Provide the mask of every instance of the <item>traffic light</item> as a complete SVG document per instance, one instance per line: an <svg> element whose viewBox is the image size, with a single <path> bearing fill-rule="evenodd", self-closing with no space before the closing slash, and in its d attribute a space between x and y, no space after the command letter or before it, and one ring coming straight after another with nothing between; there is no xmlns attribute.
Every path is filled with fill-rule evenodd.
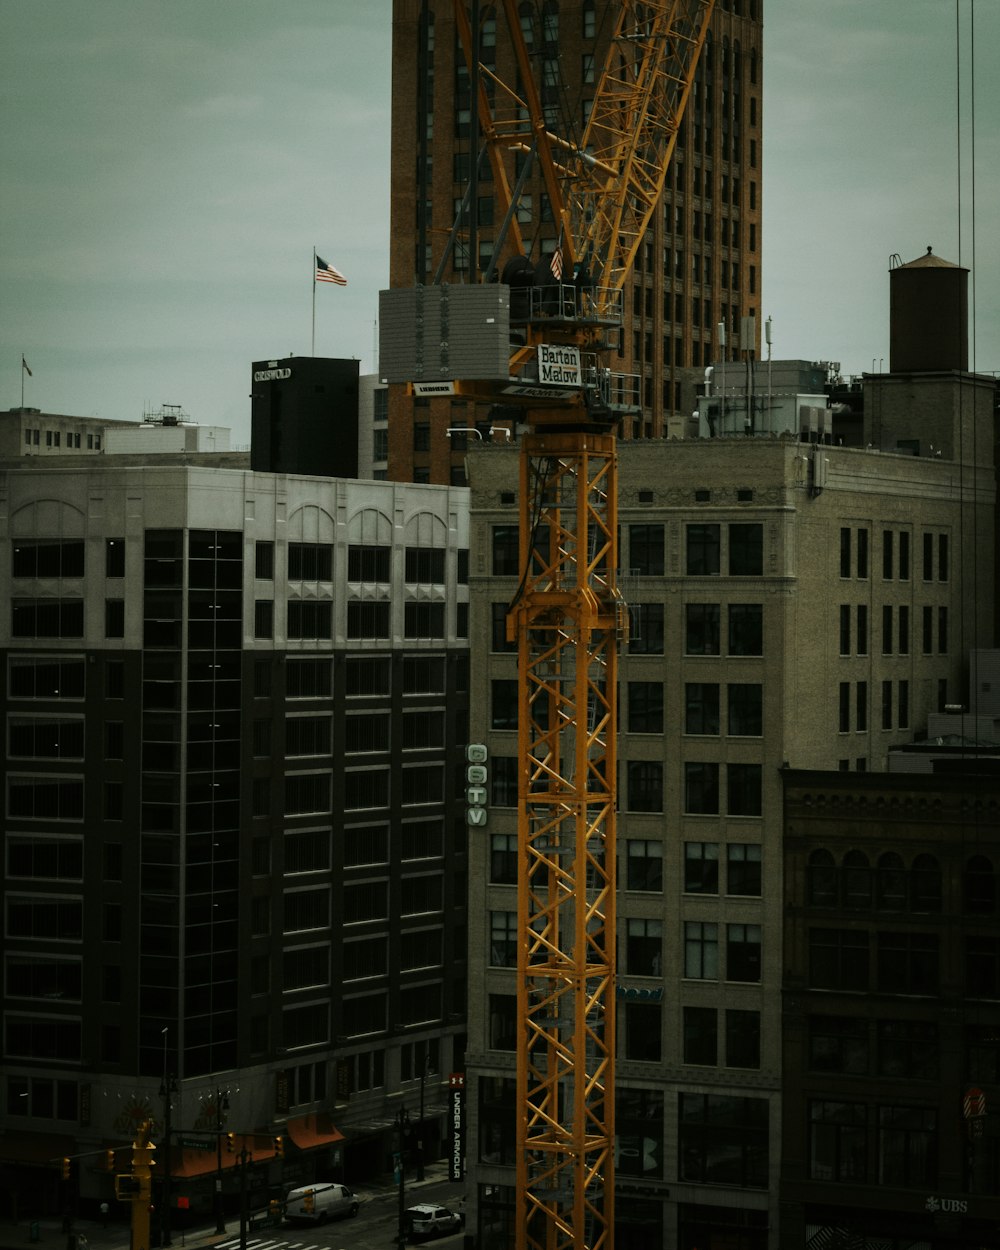
<svg viewBox="0 0 1000 1250"><path fill-rule="evenodd" d="M235 1132L226 1132L226 1146L228 1151L234 1154L236 1149L235 1142Z"/></svg>
<svg viewBox="0 0 1000 1250"><path fill-rule="evenodd" d="M114 1172L116 1165L116 1153L114 1149L107 1149L105 1152L105 1168L110 1172Z"/></svg>
<svg viewBox="0 0 1000 1250"><path fill-rule="evenodd" d="M279 1135L274 1138L274 1149L275 1157L280 1158L284 1158L284 1140L283 1136Z"/></svg>
<svg viewBox="0 0 1000 1250"><path fill-rule="evenodd" d="M61 1162L61 1179L67 1182L70 1178L71 1159L68 1157L62 1157Z"/></svg>

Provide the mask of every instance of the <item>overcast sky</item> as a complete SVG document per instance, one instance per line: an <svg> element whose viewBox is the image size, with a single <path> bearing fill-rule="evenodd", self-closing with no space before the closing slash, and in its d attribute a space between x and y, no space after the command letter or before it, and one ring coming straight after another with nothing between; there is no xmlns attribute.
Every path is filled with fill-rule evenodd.
<svg viewBox="0 0 1000 1250"><path fill-rule="evenodd" d="M231 426L235 445L248 443L250 361L311 351L312 249L349 277L347 288L321 283L316 293L316 354L360 358L362 372L373 371L378 292L388 281L390 0L0 0L0 411L21 404L21 352L34 373L25 379L24 404L46 411L138 420L145 409L176 402L200 423ZM1000 371L1000 2L977 0L764 0L763 316L773 317L773 357L839 360L847 374L888 365L888 274L891 254L912 261L926 250L975 268L975 367ZM975 57L970 54L970 20L974 15Z"/></svg>

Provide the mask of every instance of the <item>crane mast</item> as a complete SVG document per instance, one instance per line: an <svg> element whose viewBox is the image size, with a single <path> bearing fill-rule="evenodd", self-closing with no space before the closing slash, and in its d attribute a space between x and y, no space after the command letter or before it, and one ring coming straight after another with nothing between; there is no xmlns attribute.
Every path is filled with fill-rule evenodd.
<svg viewBox="0 0 1000 1250"><path fill-rule="evenodd" d="M505 200L514 260L502 279L511 283L511 351L508 382L541 382L540 361L558 359L579 386L540 401L538 386L523 385L520 415L529 432L520 440L520 584L507 617L508 637L517 643L519 697L516 1250L605 1250L613 1245L616 872L617 658L628 620L618 589L616 425L624 414L639 409L639 394L608 368L607 357L618 347L623 325L622 290L660 197L715 0L619 0L608 5L616 20L586 127L580 138L555 133L546 118L515 0L502 0L519 79L511 86L474 58L475 36L464 0L454 0L456 23L475 87L480 131L493 168L494 190ZM517 268L525 249L516 222L517 189L508 178L510 149L537 160L556 223L559 264Z"/></svg>

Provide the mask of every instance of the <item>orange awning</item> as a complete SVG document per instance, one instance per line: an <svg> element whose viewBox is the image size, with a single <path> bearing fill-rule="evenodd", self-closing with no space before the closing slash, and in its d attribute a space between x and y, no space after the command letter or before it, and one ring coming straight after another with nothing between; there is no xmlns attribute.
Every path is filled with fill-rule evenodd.
<svg viewBox="0 0 1000 1250"><path fill-rule="evenodd" d="M218 1172L219 1161L215 1146L208 1150L192 1148L172 1149L170 1173L172 1177L195 1178ZM255 1164L275 1158L273 1139L269 1134L262 1133L256 1135L236 1136L237 1151L231 1154L224 1144L221 1156L222 1171L228 1171L239 1167L241 1162L240 1151L246 1150L248 1164Z"/></svg>
<svg viewBox="0 0 1000 1250"><path fill-rule="evenodd" d="M302 1116L289 1119L285 1127L289 1137L299 1150L310 1150L330 1145L345 1140L344 1134L340 1132L325 1113L311 1113Z"/></svg>

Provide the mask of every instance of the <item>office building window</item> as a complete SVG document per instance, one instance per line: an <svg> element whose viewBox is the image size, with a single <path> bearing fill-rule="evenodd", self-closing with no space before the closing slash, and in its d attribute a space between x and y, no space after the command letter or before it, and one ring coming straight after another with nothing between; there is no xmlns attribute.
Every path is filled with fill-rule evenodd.
<svg viewBox="0 0 1000 1250"><path fill-rule="evenodd" d="M939 606L938 611L938 654L946 654L948 650L948 606Z"/></svg>
<svg viewBox="0 0 1000 1250"><path fill-rule="evenodd" d="M750 896L761 896L761 844L731 843L727 847L727 867L726 892L731 895Z"/></svg>
<svg viewBox="0 0 1000 1250"><path fill-rule="evenodd" d="M867 1018L829 1015L815 1015L808 1018L808 1069L815 1072L850 1075L866 1075L869 1070L869 1024Z"/></svg>
<svg viewBox="0 0 1000 1250"><path fill-rule="evenodd" d="M733 736L761 736L763 731L762 724L762 687L760 683L730 683L727 688L728 700L728 735Z"/></svg>
<svg viewBox="0 0 1000 1250"><path fill-rule="evenodd" d="M663 888L663 849L662 842L636 839L629 839L626 844L627 848L626 861L626 888L631 891L661 893Z"/></svg>
<svg viewBox="0 0 1000 1250"><path fill-rule="evenodd" d="M254 606L254 637L258 639L273 639L273 626L274 604L273 600L256 600Z"/></svg>
<svg viewBox="0 0 1000 1250"><path fill-rule="evenodd" d="M939 986L939 938L937 934L905 932L901 933L879 932L877 936L877 987L879 991L923 995L937 994Z"/></svg>
<svg viewBox="0 0 1000 1250"><path fill-rule="evenodd" d="M517 653L518 645L516 638L508 640L507 635L507 620L509 605L505 602L493 602L491 606L491 651L499 653Z"/></svg>
<svg viewBox="0 0 1000 1250"><path fill-rule="evenodd" d="M518 846L517 835L513 834L491 834L490 881L496 884L517 884Z"/></svg>
<svg viewBox="0 0 1000 1250"><path fill-rule="evenodd" d="M730 604L728 610L728 653L733 656L758 656L763 654L763 635L762 626L763 604Z"/></svg>
<svg viewBox="0 0 1000 1250"><path fill-rule="evenodd" d="M390 638L391 622L391 606L389 602L367 601L349 601L347 605L347 637L353 639L386 639Z"/></svg>
<svg viewBox="0 0 1000 1250"><path fill-rule="evenodd" d="M657 977L662 974L662 921L653 919L641 918L628 918L626 922L626 970L629 975Z"/></svg>
<svg viewBox="0 0 1000 1250"><path fill-rule="evenodd" d="M761 815L762 791L762 766L758 764L738 764L732 763L727 765L727 808L729 815L750 816L757 816Z"/></svg>
<svg viewBox="0 0 1000 1250"><path fill-rule="evenodd" d="M516 729L518 724L518 683L516 679L493 679L491 683L491 727L496 730Z"/></svg>
<svg viewBox="0 0 1000 1250"><path fill-rule="evenodd" d="M637 682L629 681L628 686L628 731L634 733L662 734L664 725L664 695L662 682Z"/></svg>
<svg viewBox="0 0 1000 1250"><path fill-rule="evenodd" d="M868 606L860 603L856 608L856 651L858 655L868 655Z"/></svg>
<svg viewBox="0 0 1000 1250"><path fill-rule="evenodd" d="M684 926L685 943L684 956L684 976L693 979L717 980L719 975L718 962L718 926L715 922L687 921Z"/></svg>
<svg viewBox="0 0 1000 1250"><path fill-rule="evenodd" d="M629 528L629 551L630 571L633 575L646 576L664 576L664 528L662 524L631 524Z"/></svg>
<svg viewBox="0 0 1000 1250"><path fill-rule="evenodd" d="M490 911L490 966L514 968L517 964L518 936L517 911Z"/></svg>
<svg viewBox="0 0 1000 1250"><path fill-rule="evenodd" d="M856 559L857 563L856 576L860 579L867 579L868 575L869 551L869 533L867 529L859 528L856 532Z"/></svg>
<svg viewBox="0 0 1000 1250"><path fill-rule="evenodd" d="M925 1189L936 1184L938 1177L937 1163L938 1147L936 1112L933 1108L923 1108L911 1106L879 1106L878 1111L878 1183L889 1187Z"/></svg>
<svg viewBox="0 0 1000 1250"><path fill-rule="evenodd" d="M881 684L882 702L882 729L887 730L892 729L892 707L893 703L892 692L892 686L893 684L891 680L883 680Z"/></svg>
<svg viewBox="0 0 1000 1250"><path fill-rule="evenodd" d="M910 535L908 531L900 531L898 538L898 576L901 581L910 580Z"/></svg>
<svg viewBox="0 0 1000 1250"><path fill-rule="evenodd" d="M658 761L640 761L628 761L627 770L627 787L628 809L634 812L661 812L663 807L663 764Z"/></svg>
<svg viewBox="0 0 1000 1250"><path fill-rule="evenodd" d="M725 1066L733 1068L760 1069L760 1012L753 1010L725 1009Z"/></svg>
<svg viewBox="0 0 1000 1250"><path fill-rule="evenodd" d="M660 1062L662 1057L662 1009L660 1003L643 1003L625 1002L624 1007L624 1059L649 1062Z"/></svg>
<svg viewBox="0 0 1000 1250"><path fill-rule="evenodd" d="M940 1049L938 1026L934 1021L884 1019L876 1022L876 1067L878 1075L910 1079L932 1081L939 1079Z"/></svg>
<svg viewBox="0 0 1000 1250"><path fill-rule="evenodd" d="M690 814L717 814L719 810L719 764L712 762L689 762L684 762L684 812Z"/></svg>
<svg viewBox="0 0 1000 1250"><path fill-rule="evenodd" d="M405 581L409 584L428 584L443 585L445 581L445 568L446 550L438 548L406 547L405 552Z"/></svg>
<svg viewBox="0 0 1000 1250"><path fill-rule="evenodd" d="M882 575L884 580L892 580L894 571L894 533L890 530L884 530L883 535L883 568Z"/></svg>
<svg viewBox="0 0 1000 1250"><path fill-rule="evenodd" d="M882 609L882 642L881 646L882 654L887 655L891 655L893 651L893 638L894 634L893 625L893 610L891 605L884 605Z"/></svg>
<svg viewBox="0 0 1000 1250"><path fill-rule="evenodd" d="M839 610L839 651L842 656L851 655L851 615L850 604L841 604Z"/></svg>
<svg viewBox="0 0 1000 1250"><path fill-rule="evenodd" d="M29 599L13 598L11 602L11 635L16 638L84 638L84 612L82 599Z"/></svg>
<svg viewBox="0 0 1000 1250"><path fill-rule="evenodd" d="M392 549L388 546L360 545L349 545L348 550L348 581L352 583L375 583L388 584L391 579L391 565Z"/></svg>
<svg viewBox="0 0 1000 1250"><path fill-rule="evenodd" d="M759 982L761 973L761 929L759 925L751 924L727 924L726 979L730 981L751 982Z"/></svg>
<svg viewBox="0 0 1000 1250"><path fill-rule="evenodd" d="M864 1182L867 1178L867 1106L861 1103L816 1100L809 1103L809 1174L812 1179L839 1182Z"/></svg>
<svg viewBox="0 0 1000 1250"><path fill-rule="evenodd" d="M643 603L632 605L630 611L629 654L651 654L662 655L664 651L664 605L660 603Z"/></svg>
<svg viewBox="0 0 1000 1250"><path fill-rule="evenodd" d="M288 658L286 665L286 694L289 699L304 698L325 698L330 696L332 691L332 664L329 659L309 658L296 659ZM346 671L349 677L351 670L349 660Z"/></svg>
<svg viewBox="0 0 1000 1250"><path fill-rule="evenodd" d="M697 735L719 735L719 683L685 683L685 733Z"/></svg>
<svg viewBox="0 0 1000 1250"><path fill-rule="evenodd" d="M494 755L489 764L490 800L493 806L513 808L517 806L518 794L518 758L514 756L502 756Z"/></svg>
<svg viewBox="0 0 1000 1250"><path fill-rule="evenodd" d="M719 890L719 843L709 842L685 842L684 847L685 852L684 867L684 889L685 893L717 894Z"/></svg>
<svg viewBox="0 0 1000 1250"><path fill-rule="evenodd" d="M898 609L898 651L900 655L908 655L910 648L910 610L908 605L900 605Z"/></svg>
<svg viewBox="0 0 1000 1250"><path fill-rule="evenodd" d="M519 530L517 525L497 525L492 527L492 573L496 576L517 576L520 571L519 546Z"/></svg>
<svg viewBox="0 0 1000 1250"><path fill-rule="evenodd" d="M809 987L819 989L866 990L869 985L869 941L867 932L839 929L811 928L809 932Z"/></svg>
<svg viewBox="0 0 1000 1250"><path fill-rule="evenodd" d="M909 680L899 680L897 688L897 727L901 729L909 728Z"/></svg>
<svg viewBox="0 0 1000 1250"><path fill-rule="evenodd" d="M678 1176L681 1181L708 1184L734 1185L743 1188L767 1188L769 1163L768 1102L762 1098L746 1098L715 1093L710 1095L681 1092L678 1097ZM726 1142L726 1149L720 1152L719 1141Z"/></svg>
<svg viewBox="0 0 1000 1250"><path fill-rule="evenodd" d="M868 682L859 680L856 684L856 714L855 727L857 731L866 731L868 723Z"/></svg>
<svg viewBox="0 0 1000 1250"><path fill-rule="evenodd" d="M684 1006L683 1011L683 1060L685 1064L704 1066L717 1066L717 1012L715 1008Z"/></svg>
<svg viewBox="0 0 1000 1250"><path fill-rule="evenodd" d="M327 544L299 543L288 543L288 581L301 582L332 581L332 547Z"/></svg>
<svg viewBox="0 0 1000 1250"><path fill-rule="evenodd" d="M715 603L690 603L685 605L685 652L689 655L720 655L720 605Z"/></svg>
<svg viewBox="0 0 1000 1250"><path fill-rule="evenodd" d="M759 523L731 523L728 528L729 550L729 574L739 576L760 576L763 572L763 525Z"/></svg>
<svg viewBox="0 0 1000 1250"><path fill-rule="evenodd" d="M329 640L332 635L332 603L328 601L310 600L289 600L287 606L287 637L291 640Z"/></svg>
<svg viewBox="0 0 1000 1250"><path fill-rule="evenodd" d="M255 545L255 575L258 580L273 580L274 574L274 543L270 541L257 541Z"/></svg>
<svg viewBox="0 0 1000 1250"><path fill-rule="evenodd" d="M848 527L840 527L840 578L847 578L851 577L852 557L852 530Z"/></svg>
<svg viewBox="0 0 1000 1250"><path fill-rule="evenodd" d="M709 576L718 575L720 571L721 530L720 524L706 523L691 523L686 526L686 571L689 576Z"/></svg>

